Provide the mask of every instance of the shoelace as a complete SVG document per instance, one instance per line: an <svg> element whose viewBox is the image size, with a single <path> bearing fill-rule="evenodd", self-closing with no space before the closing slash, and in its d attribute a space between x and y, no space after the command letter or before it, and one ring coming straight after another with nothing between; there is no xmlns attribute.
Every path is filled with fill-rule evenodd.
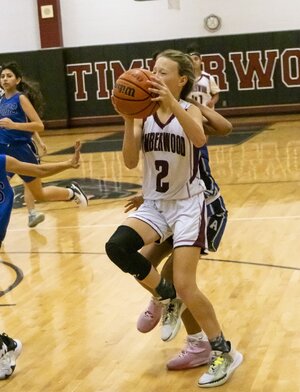
<svg viewBox="0 0 300 392"><path fill-rule="evenodd" d="M164 324L168 324L173 323L171 322L177 318L178 309L176 305L172 303L170 303L166 308L163 315L162 322Z"/></svg>
<svg viewBox="0 0 300 392"><path fill-rule="evenodd" d="M220 366L224 363L225 359L223 356L224 355L221 355L212 360L211 364L209 368L209 373L216 373L217 370L219 366Z"/></svg>

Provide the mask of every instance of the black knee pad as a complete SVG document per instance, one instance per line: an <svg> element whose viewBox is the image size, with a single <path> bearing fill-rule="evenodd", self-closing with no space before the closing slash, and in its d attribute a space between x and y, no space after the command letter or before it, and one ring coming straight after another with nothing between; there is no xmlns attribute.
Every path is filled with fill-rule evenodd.
<svg viewBox="0 0 300 392"><path fill-rule="evenodd" d="M138 252L144 244L143 240L135 230L127 226L120 226L105 245L108 257L124 272L129 273L137 278L137 279L142 280L148 275L151 269L151 263Z"/></svg>

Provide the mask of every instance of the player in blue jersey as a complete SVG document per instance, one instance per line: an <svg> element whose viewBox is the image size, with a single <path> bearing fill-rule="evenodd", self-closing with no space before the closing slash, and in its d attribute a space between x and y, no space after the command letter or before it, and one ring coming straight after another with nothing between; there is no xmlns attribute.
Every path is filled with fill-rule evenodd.
<svg viewBox="0 0 300 392"><path fill-rule="evenodd" d="M35 201L33 196L28 188L24 184L24 201L26 205L28 212L28 227L35 227L45 219L45 215L37 210L36 211L35 205ZM43 115L42 109L43 111L43 99L37 87L31 84L33 83L28 81L24 83L30 87L26 89L26 92L29 96L31 98L32 102L36 107L35 108L38 112L39 116ZM38 145L44 154L47 152L47 148L40 137L38 132L34 132L32 139L33 143L32 147ZM2 97L4 93L0 86L0 97ZM37 146L35 149L36 155L39 150ZM33 97L33 92L36 92ZM39 155L38 158L39 161Z"/></svg>
<svg viewBox="0 0 300 392"><path fill-rule="evenodd" d="M202 125L202 115L198 108L185 100L193 87L194 77L193 65L188 57L182 52L167 49L158 55L154 68L149 91L157 95L152 101L159 101L160 107L155 114L143 120L134 120L123 116L125 121L125 129L123 147L123 156L127 168L135 168L139 161L140 149L143 151L144 161L143 193L145 201L139 209L131 214L123 224L119 227L106 244L106 251L110 259L122 270L131 274L142 283L155 291L159 300L174 299L177 293L192 313L195 319L203 328L208 337L211 348L216 354L207 372L200 377L198 383L199 387L211 387L224 384L242 361L242 354L233 349L231 343L224 338L221 328L212 305L207 298L199 289L196 282L196 272L200 248L206 248L206 217L203 182L200 177L198 163L199 153L198 148L205 144L206 140ZM173 234L173 275L175 287L158 273L148 260L138 252L142 247L158 240L162 242Z"/></svg>
<svg viewBox="0 0 300 392"><path fill-rule="evenodd" d="M38 164L39 162L35 147L32 141L32 137L35 132L41 133L44 129L44 126L37 112L41 102L37 93L38 89L33 89L31 85L24 80L20 69L15 62L11 62L2 65L0 76L0 83L4 93L0 99L0 154L8 155L25 162ZM20 176L30 191L36 201L62 201L73 200L81 206L87 206L88 202L87 198L81 189L78 184L72 183L69 188L51 186L43 188L40 178L20 174ZM14 173L7 172L8 176L12 177Z"/></svg>
<svg viewBox="0 0 300 392"><path fill-rule="evenodd" d="M16 173L20 175L38 177L43 177L52 175L61 172L70 168L78 168L79 166L81 144L78 140L75 145L75 153L71 159L63 162L44 164L35 164L22 162L10 156L0 154L0 247L5 237L10 218L13 205L13 200L14 194L6 175L6 172ZM11 338L4 333L0 335L0 380L8 378L14 371L16 364L16 359L20 354L23 346L19 340Z"/></svg>
<svg viewBox="0 0 300 392"><path fill-rule="evenodd" d="M15 173L24 176L40 178L55 174L70 168L75 168L79 167L80 149L81 145L80 142L76 142L75 147L75 152L73 158L63 162L43 164L36 164L20 161L8 155L0 154L0 246L4 239L9 221L13 204L13 190L7 178L7 172L14 174Z"/></svg>

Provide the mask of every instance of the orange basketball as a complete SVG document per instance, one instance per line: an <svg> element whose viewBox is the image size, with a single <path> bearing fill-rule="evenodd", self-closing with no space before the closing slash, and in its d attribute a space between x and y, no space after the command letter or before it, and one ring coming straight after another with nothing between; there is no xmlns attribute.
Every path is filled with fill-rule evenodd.
<svg viewBox="0 0 300 392"><path fill-rule="evenodd" d="M152 86L146 81L149 81L152 74L150 71L143 69L139 69L131 69L123 73L117 80L113 90L112 101L117 111L129 117L136 118L145 118L155 113L159 106L159 103L150 100L156 95L148 91L148 88Z"/></svg>

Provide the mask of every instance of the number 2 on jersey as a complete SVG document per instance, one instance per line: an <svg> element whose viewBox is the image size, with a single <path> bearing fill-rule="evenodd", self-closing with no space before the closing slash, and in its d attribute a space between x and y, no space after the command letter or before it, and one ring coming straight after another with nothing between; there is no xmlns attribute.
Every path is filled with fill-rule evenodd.
<svg viewBox="0 0 300 392"><path fill-rule="evenodd" d="M155 167L158 172L156 180L156 191L162 193L164 193L168 191L169 187L169 183L167 182L163 182L163 179L168 175L169 169L169 164L167 161L161 160L156 160L155 163Z"/></svg>

